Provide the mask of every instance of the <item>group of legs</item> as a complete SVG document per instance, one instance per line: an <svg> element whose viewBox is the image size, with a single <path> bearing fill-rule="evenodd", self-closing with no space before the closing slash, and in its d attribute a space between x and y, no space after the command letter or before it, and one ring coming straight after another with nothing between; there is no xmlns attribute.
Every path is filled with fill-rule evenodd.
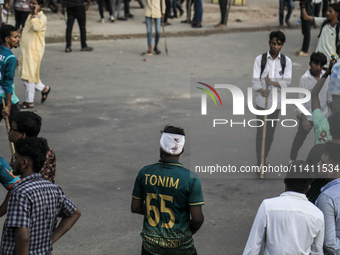
<svg viewBox="0 0 340 255"><path fill-rule="evenodd" d="M109 14L110 15L109 20L112 22L116 21L115 20L115 16L114 14L117 9L117 20L121 20L125 21L129 18L133 18L133 16L130 12L130 0L120 0L114 1L114 5L112 8L111 0L98 0L98 8L100 16L100 21L101 23L105 23L104 12L104 3ZM124 5L124 16L120 16L122 2ZM144 8L144 4L143 4L142 0L137 0L141 8Z"/></svg>

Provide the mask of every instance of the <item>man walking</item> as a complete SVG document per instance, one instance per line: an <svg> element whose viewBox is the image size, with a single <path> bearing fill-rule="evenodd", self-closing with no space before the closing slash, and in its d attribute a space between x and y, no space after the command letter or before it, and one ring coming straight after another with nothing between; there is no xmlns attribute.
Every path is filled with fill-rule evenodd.
<svg viewBox="0 0 340 255"><path fill-rule="evenodd" d="M41 99L41 103L45 102L49 93L51 88L43 84L40 79L40 67L45 48L45 35L47 22L47 18L42 11L39 3L35 0L30 0L30 6L32 11L26 22L21 35L21 39L20 50L21 52L19 60L19 76L23 81L26 88L26 98L21 107L23 109L34 107L34 101L35 89L41 91L42 98Z"/></svg>
<svg viewBox="0 0 340 255"><path fill-rule="evenodd" d="M312 171L298 172L290 171L284 180L285 186L285 192L278 197L266 199L261 203L254 221L243 255L255 255L262 254L266 255L297 254L323 254L322 249L324 237L324 217L321 211L314 205L308 201L305 194L308 190L313 179L313 175ZM309 166L305 162L299 161L292 163L292 167L296 167L296 169L304 169ZM263 247L263 253L259 253Z"/></svg>
<svg viewBox="0 0 340 255"><path fill-rule="evenodd" d="M293 0L279 0L279 20L280 26L283 26L284 16L284 9L286 4L287 6L287 10L288 10L286 15L285 20L286 23L289 28L292 27L292 26L289 20L292 12L294 8L294 4Z"/></svg>
<svg viewBox="0 0 340 255"><path fill-rule="evenodd" d="M301 78L299 83L299 87L306 89L311 92L313 88L325 72L322 67L326 64L327 60L326 56L322 53L319 52L315 53L315 52L311 55L309 64L310 68ZM313 122L312 115L307 116L298 109L299 115L299 122L298 131L293 141L290 153L290 162L296 161L299 149L300 149L310 131L314 127ZM327 97L327 93L328 85L324 85L321 92L319 94L320 110L325 117L328 117ZM308 112L312 113L311 100L303 104ZM299 93L299 98L303 98L305 96L303 93Z"/></svg>
<svg viewBox="0 0 340 255"><path fill-rule="evenodd" d="M0 80L0 99L4 98L5 100L6 106L3 110L3 103L0 104L0 110L3 112L0 116L0 122L4 118L8 117L12 114L20 111L18 105L19 99L15 96L14 91L14 76L17 59L10 50L17 47L20 39L17 30L18 29L11 25L3 25L0 29L0 33L3 43L0 47L0 71L1 75Z"/></svg>
<svg viewBox="0 0 340 255"><path fill-rule="evenodd" d="M142 255L157 254L183 254L192 255L197 254L193 241L192 235L196 233L203 223L204 218L201 207L204 204L200 180L197 175L184 168L178 161L180 156L184 151L185 135L184 130L180 128L172 126L165 126L160 142L160 161L155 164L147 166L140 170L136 179L134 189L132 195L131 212L144 215L144 221L142 235L143 242L142 249Z"/></svg>
<svg viewBox="0 0 340 255"><path fill-rule="evenodd" d="M44 163L46 154L48 148L46 140L42 138L28 138L24 139L19 139L15 144L15 158L14 173L21 176L21 181L13 185L8 207L7 215L4 225L1 243L0 253L5 255L20 254L50 254L52 250L52 245L71 228L80 216L80 211L64 194L60 187L42 178L40 171ZM57 217L61 217L61 220L57 227Z"/></svg>
<svg viewBox="0 0 340 255"><path fill-rule="evenodd" d="M256 93L256 106L257 110L265 110L266 102L266 97L268 101L268 109L271 109L273 100L273 90L277 89L277 105L274 112L268 115L268 119L278 119L281 107L281 88L285 88L291 83L292 71L292 63L290 58L280 53L286 39L284 33L280 31L272 31L269 36L269 51L256 57L254 64L252 84L253 82L253 88ZM263 125L264 115L257 115L258 123L256 138L256 145L257 165L260 166L261 164L262 138L263 132ZM277 122L276 121L267 125L265 137L265 145L264 164L267 164L266 159L272 144L274 138L274 134Z"/></svg>

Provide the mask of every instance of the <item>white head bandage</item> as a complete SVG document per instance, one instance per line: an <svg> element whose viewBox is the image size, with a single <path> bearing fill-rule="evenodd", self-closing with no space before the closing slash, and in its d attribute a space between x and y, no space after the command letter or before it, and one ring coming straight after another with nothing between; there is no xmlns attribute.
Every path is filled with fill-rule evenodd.
<svg viewBox="0 0 340 255"><path fill-rule="evenodd" d="M181 153L185 143L185 136L177 134L167 133L163 133L161 138L160 141L160 145L163 150L164 151L172 155L178 155Z"/></svg>

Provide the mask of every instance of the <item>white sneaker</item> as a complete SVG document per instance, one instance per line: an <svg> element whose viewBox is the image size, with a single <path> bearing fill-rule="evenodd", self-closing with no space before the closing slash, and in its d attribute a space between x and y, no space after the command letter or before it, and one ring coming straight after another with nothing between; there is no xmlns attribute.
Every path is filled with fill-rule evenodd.
<svg viewBox="0 0 340 255"><path fill-rule="evenodd" d="M111 15L109 19L111 22L114 22L115 20L114 16Z"/></svg>
<svg viewBox="0 0 340 255"><path fill-rule="evenodd" d="M103 17L101 20L100 18L100 23L105 23L105 19Z"/></svg>

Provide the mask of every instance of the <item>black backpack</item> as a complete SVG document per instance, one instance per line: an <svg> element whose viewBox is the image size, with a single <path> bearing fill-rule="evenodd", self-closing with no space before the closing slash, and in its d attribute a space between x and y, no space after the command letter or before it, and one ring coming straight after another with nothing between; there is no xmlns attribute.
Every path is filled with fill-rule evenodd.
<svg viewBox="0 0 340 255"><path fill-rule="evenodd" d="M336 52L339 56L339 47L338 49L339 43L339 36L340 26L340 22L337 22L336 27L336 38L335 42L336 48ZM326 24L329 24L329 21L327 20L325 20L322 25L320 29L320 34L319 32L318 38L319 38L322 32L323 28Z"/></svg>
<svg viewBox="0 0 340 255"><path fill-rule="evenodd" d="M267 53L263 53L262 56L261 62L261 66L260 79L261 79L262 74L265 68L267 61ZM282 54L281 53L281 57L280 59L282 71L282 76L284 73L285 68L286 66L286 56Z"/></svg>

